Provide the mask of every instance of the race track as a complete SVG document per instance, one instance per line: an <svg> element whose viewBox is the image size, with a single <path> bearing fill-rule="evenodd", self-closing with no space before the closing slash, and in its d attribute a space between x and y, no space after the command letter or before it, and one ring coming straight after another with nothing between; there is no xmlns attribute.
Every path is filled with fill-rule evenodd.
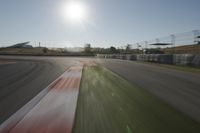
<svg viewBox="0 0 200 133"><path fill-rule="evenodd" d="M59 61L55 60L50 60L47 58L43 59L32 57L28 59L22 57L5 57L3 58L8 60L6 61L14 62L15 63L7 64L0 64L0 123L1 123L14 113L29 101L41 91L46 87L59 76L70 66L74 63L74 59L69 59L69 60L63 63L61 58L60 63L58 63Z"/></svg>
<svg viewBox="0 0 200 133"><path fill-rule="evenodd" d="M154 65L141 63L122 60L104 59L91 58L69 57L39 57L7 56L0 56L0 60L4 60L0 62L0 124L7 119L51 83L57 78L66 70L78 62L87 61L94 61L103 66L104 66L133 84L149 92L176 109L184 113L194 119L200 122L200 74L196 73L185 72L173 69L166 68Z"/></svg>
<svg viewBox="0 0 200 133"><path fill-rule="evenodd" d="M180 111L185 113L194 119L200 122L200 74L198 73L193 73L181 71L178 70L161 67L154 65L143 63L134 62L122 60L108 59L100 59L102 60L98 60L98 62L126 79L134 84L138 85L140 87L145 89L174 107Z"/></svg>

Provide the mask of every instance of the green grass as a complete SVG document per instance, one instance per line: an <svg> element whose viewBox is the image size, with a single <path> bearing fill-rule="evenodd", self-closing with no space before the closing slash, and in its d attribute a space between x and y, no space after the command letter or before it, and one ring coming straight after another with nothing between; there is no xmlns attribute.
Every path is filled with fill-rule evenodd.
<svg viewBox="0 0 200 133"><path fill-rule="evenodd" d="M43 54L44 52L43 53L43 48L4 48L0 50L0 53L11 54Z"/></svg>
<svg viewBox="0 0 200 133"><path fill-rule="evenodd" d="M159 66L170 68L183 71L191 72L196 73L200 73L200 69L198 68L187 66L183 66L173 65L163 64L159 64Z"/></svg>
<svg viewBox="0 0 200 133"><path fill-rule="evenodd" d="M157 98L148 93L142 89L135 86L117 75L106 69L97 65L96 67L87 67L84 69L79 96L76 115L75 123L73 132L76 133L195 133L200 132L200 124L187 117L186 115L175 110L175 109L161 101Z"/></svg>
<svg viewBox="0 0 200 133"><path fill-rule="evenodd" d="M196 67L188 66L175 65L165 64L155 63L151 62L137 61L139 63L143 63L150 64L158 66L167 68L174 69L182 71L196 73L200 73L200 68Z"/></svg>

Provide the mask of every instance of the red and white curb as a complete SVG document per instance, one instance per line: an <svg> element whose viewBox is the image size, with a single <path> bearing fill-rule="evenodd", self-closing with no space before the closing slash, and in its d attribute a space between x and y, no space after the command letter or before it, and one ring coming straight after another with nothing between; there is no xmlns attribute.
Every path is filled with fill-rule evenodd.
<svg viewBox="0 0 200 133"><path fill-rule="evenodd" d="M78 65L71 67L65 72L56 80L41 92L34 98L28 103L13 115L0 126L0 133L71 133L72 131L75 115L78 96L80 84L82 74L83 64L78 64Z"/></svg>

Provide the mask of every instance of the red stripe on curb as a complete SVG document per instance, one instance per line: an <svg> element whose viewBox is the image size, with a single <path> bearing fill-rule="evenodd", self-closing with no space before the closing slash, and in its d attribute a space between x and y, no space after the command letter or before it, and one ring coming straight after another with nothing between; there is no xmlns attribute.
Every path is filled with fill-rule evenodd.
<svg viewBox="0 0 200 133"><path fill-rule="evenodd" d="M4 132L5 130L0 129L0 133L71 133L72 131L73 124L75 115L76 107L78 96L81 78L82 70L82 66L75 66L77 67L72 67L67 71L55 82L51 85L49 86L49 90L50 90L40 101L36 106L32 109L19 121L15 127ZM80 73L80 77L73 77L73 73L74 71L77 75L78 70ZM70 74L66 74L69 73L70 71Z"/></svg>
<svg viewBox="0 0 200 133"><path fill-rule="evenodd" d="M51 88L54 90L58 90L56 91L61 90L63 90L69 88L74 88L75 89L79 88L80 83L79 85L81 79L79 78L60 78L58 82ZM67 88L66 87L67 85Z"/></svg>

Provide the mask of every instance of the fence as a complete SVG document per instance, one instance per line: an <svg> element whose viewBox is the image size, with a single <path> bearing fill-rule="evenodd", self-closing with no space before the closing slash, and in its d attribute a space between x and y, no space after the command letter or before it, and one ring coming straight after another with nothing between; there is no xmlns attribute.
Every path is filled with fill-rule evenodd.
<svg viewBox="0 0 200 133"><path fill-rule="evenodd" d="M98 59L99 58L103 58L119 59L125 60L142 61L153 62L165 64L185 65L194 66L200 67L200 54L97 54Z"/></svg>

